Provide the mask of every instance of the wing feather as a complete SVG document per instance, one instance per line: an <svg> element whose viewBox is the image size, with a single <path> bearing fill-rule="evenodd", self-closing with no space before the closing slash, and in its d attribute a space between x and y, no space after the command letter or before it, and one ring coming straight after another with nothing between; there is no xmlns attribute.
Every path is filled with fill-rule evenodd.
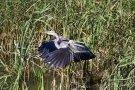
<svg viewBox="0 0 135 90"><path fill-rule="evenodd" d="M56 67L57 63L58 63L60 58L62 57L59 56L55 56L57 57L52 60L51 61L49 64L49 66L54 67Z"/></svg>
<svg viewBox="0 0 135 90"><path fill-rule="evenodd" d="M38 52L41 54L45 54L43 53L47 54L46 50L49 50L48 53L52 52L58 49L56 47L53 40L52 41L44 43L38 48Z"/></svg>
<svg viewBox="0 0 135 90"><path fill-rule="evenodd" d="M67 56L69 53L70 52L65 52L65 54L61 56L61 60L60 58L57 68L59 66L61 68L62 68L66 66L66 62L69 61L69 60Z"/></svg>
<svg viewBox="0 0 135 90"><path fill-rule="evenodd" d="M56 52L51 52L53 53L48 53L45 58L44 60L45 64L47 62L54 62L54 64L57 60L58 58L59 60L60 56L58 56Z"/></svg>
<svg viewBox="0 0 135 90"><path fill-rule="evenodd" d="M96 57L95 56L92 52L91 52L87 46L85 46L85 44L77 42L72 41L69 45L69 46L73 52L74 60L75 62L79 62L81 60L88 60Z"/></svg>
<svg viewBox="0 0 135 90"><path fill-rule="evenodd" d="M71 63L73 59L73 55L70 53L72 53L69 48L61 48L59 49L54 51L50 53L49 52L47 56L46 54L46 59L45 57L46 61L47 61L51 62L49 64L49 66L60 68L63 68L70 64ZM69 57L71 58L68 58Z"/></svg>

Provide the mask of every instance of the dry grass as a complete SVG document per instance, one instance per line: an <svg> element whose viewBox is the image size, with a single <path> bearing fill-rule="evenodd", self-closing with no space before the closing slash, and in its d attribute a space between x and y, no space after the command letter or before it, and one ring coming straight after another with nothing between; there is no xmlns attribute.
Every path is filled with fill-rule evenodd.
<svg viewBox="0 0 135 90"><path fill-rule="evenodd" d="M3 90L51 90L70 90L75 89L80 90L88 88L91 90L133 90L135 85L134 79L135 45L135 0L112 0L114 1L106 0L99 1L93 0L82 0L78 1L72 0L64 1L56 0L50 1L36 0L38 1L30 0L31 1L23 0L24 1L16 0L15 1L5 0L6 1L1 0L0 3L1 6L0 11L0 62L0 89ZM55 69L47 67L39 57L37 50L40 44L44 41L48 41L53 38L48 36L44 35L44 30L54 30L66 38L75 40L83 42L95 53L96 57L95 59L86 62L82 61L81 63L73 63L65 69Z"/></svg>

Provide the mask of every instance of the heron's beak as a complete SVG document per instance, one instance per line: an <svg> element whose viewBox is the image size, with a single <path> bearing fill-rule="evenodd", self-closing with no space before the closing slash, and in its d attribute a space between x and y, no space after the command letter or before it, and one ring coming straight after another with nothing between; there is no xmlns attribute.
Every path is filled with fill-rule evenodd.
<svg viewBox="0 0 135 90"><path fill-rule="evenodd" d="M53 35L55 36L56 32L55 34L55 31L51 30L53 31L45 31L46 34Z"/></svg>
<svg viewBox="0 0 135 90"><path fill-rule="evenodd" d="M46 34L50 34L50 31L45 31Z"/></svg>

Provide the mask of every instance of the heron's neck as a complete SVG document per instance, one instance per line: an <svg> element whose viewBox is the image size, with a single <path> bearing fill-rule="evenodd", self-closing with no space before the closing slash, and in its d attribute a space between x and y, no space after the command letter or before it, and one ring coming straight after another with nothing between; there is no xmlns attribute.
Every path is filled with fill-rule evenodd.
<svg viewBox="0 0 135 90"><path fill-rule="evenodd" d="M60 40L59 36L57 34L55 35L56 37L57 42L61 41Z"/></svg>
<svg viewBox="0 0 135 90"><path fill-rule="evenodd" d="M55 46L59 49L60 48L59 41L60 43L60 38L57 33L56 35L55 33L56 40L53 42L55 42Z"/></svg>
<svg viewBox="0 0 135 90"><path fill-rule="evenodd" d="M57 49L61 48L57 41L54 42L56 47L57 47Z"/></svg>

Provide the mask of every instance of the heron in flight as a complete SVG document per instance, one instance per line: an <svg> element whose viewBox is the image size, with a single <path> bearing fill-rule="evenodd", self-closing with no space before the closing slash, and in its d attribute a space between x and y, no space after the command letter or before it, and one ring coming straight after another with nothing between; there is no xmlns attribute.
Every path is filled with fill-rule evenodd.
<svg viewBox="0 0 135 90"><path fill-rule="evenodd" d="M58 36L58 34L54 31L45 31L46 34L52 35L56 37L56 39L50 41L42 44L38 49L39 54L41 54L41 56L39 57L43 58L45 63L48 63L49 66L59 68L64 68L68 65L72 63L74 60L74 62L78 62L82 60L88 60L96 57L95 56L91 51L90 51L88 47L84 44L80 42L76 42L72 40L68 40L62 37L63 36Z"/></svg>

